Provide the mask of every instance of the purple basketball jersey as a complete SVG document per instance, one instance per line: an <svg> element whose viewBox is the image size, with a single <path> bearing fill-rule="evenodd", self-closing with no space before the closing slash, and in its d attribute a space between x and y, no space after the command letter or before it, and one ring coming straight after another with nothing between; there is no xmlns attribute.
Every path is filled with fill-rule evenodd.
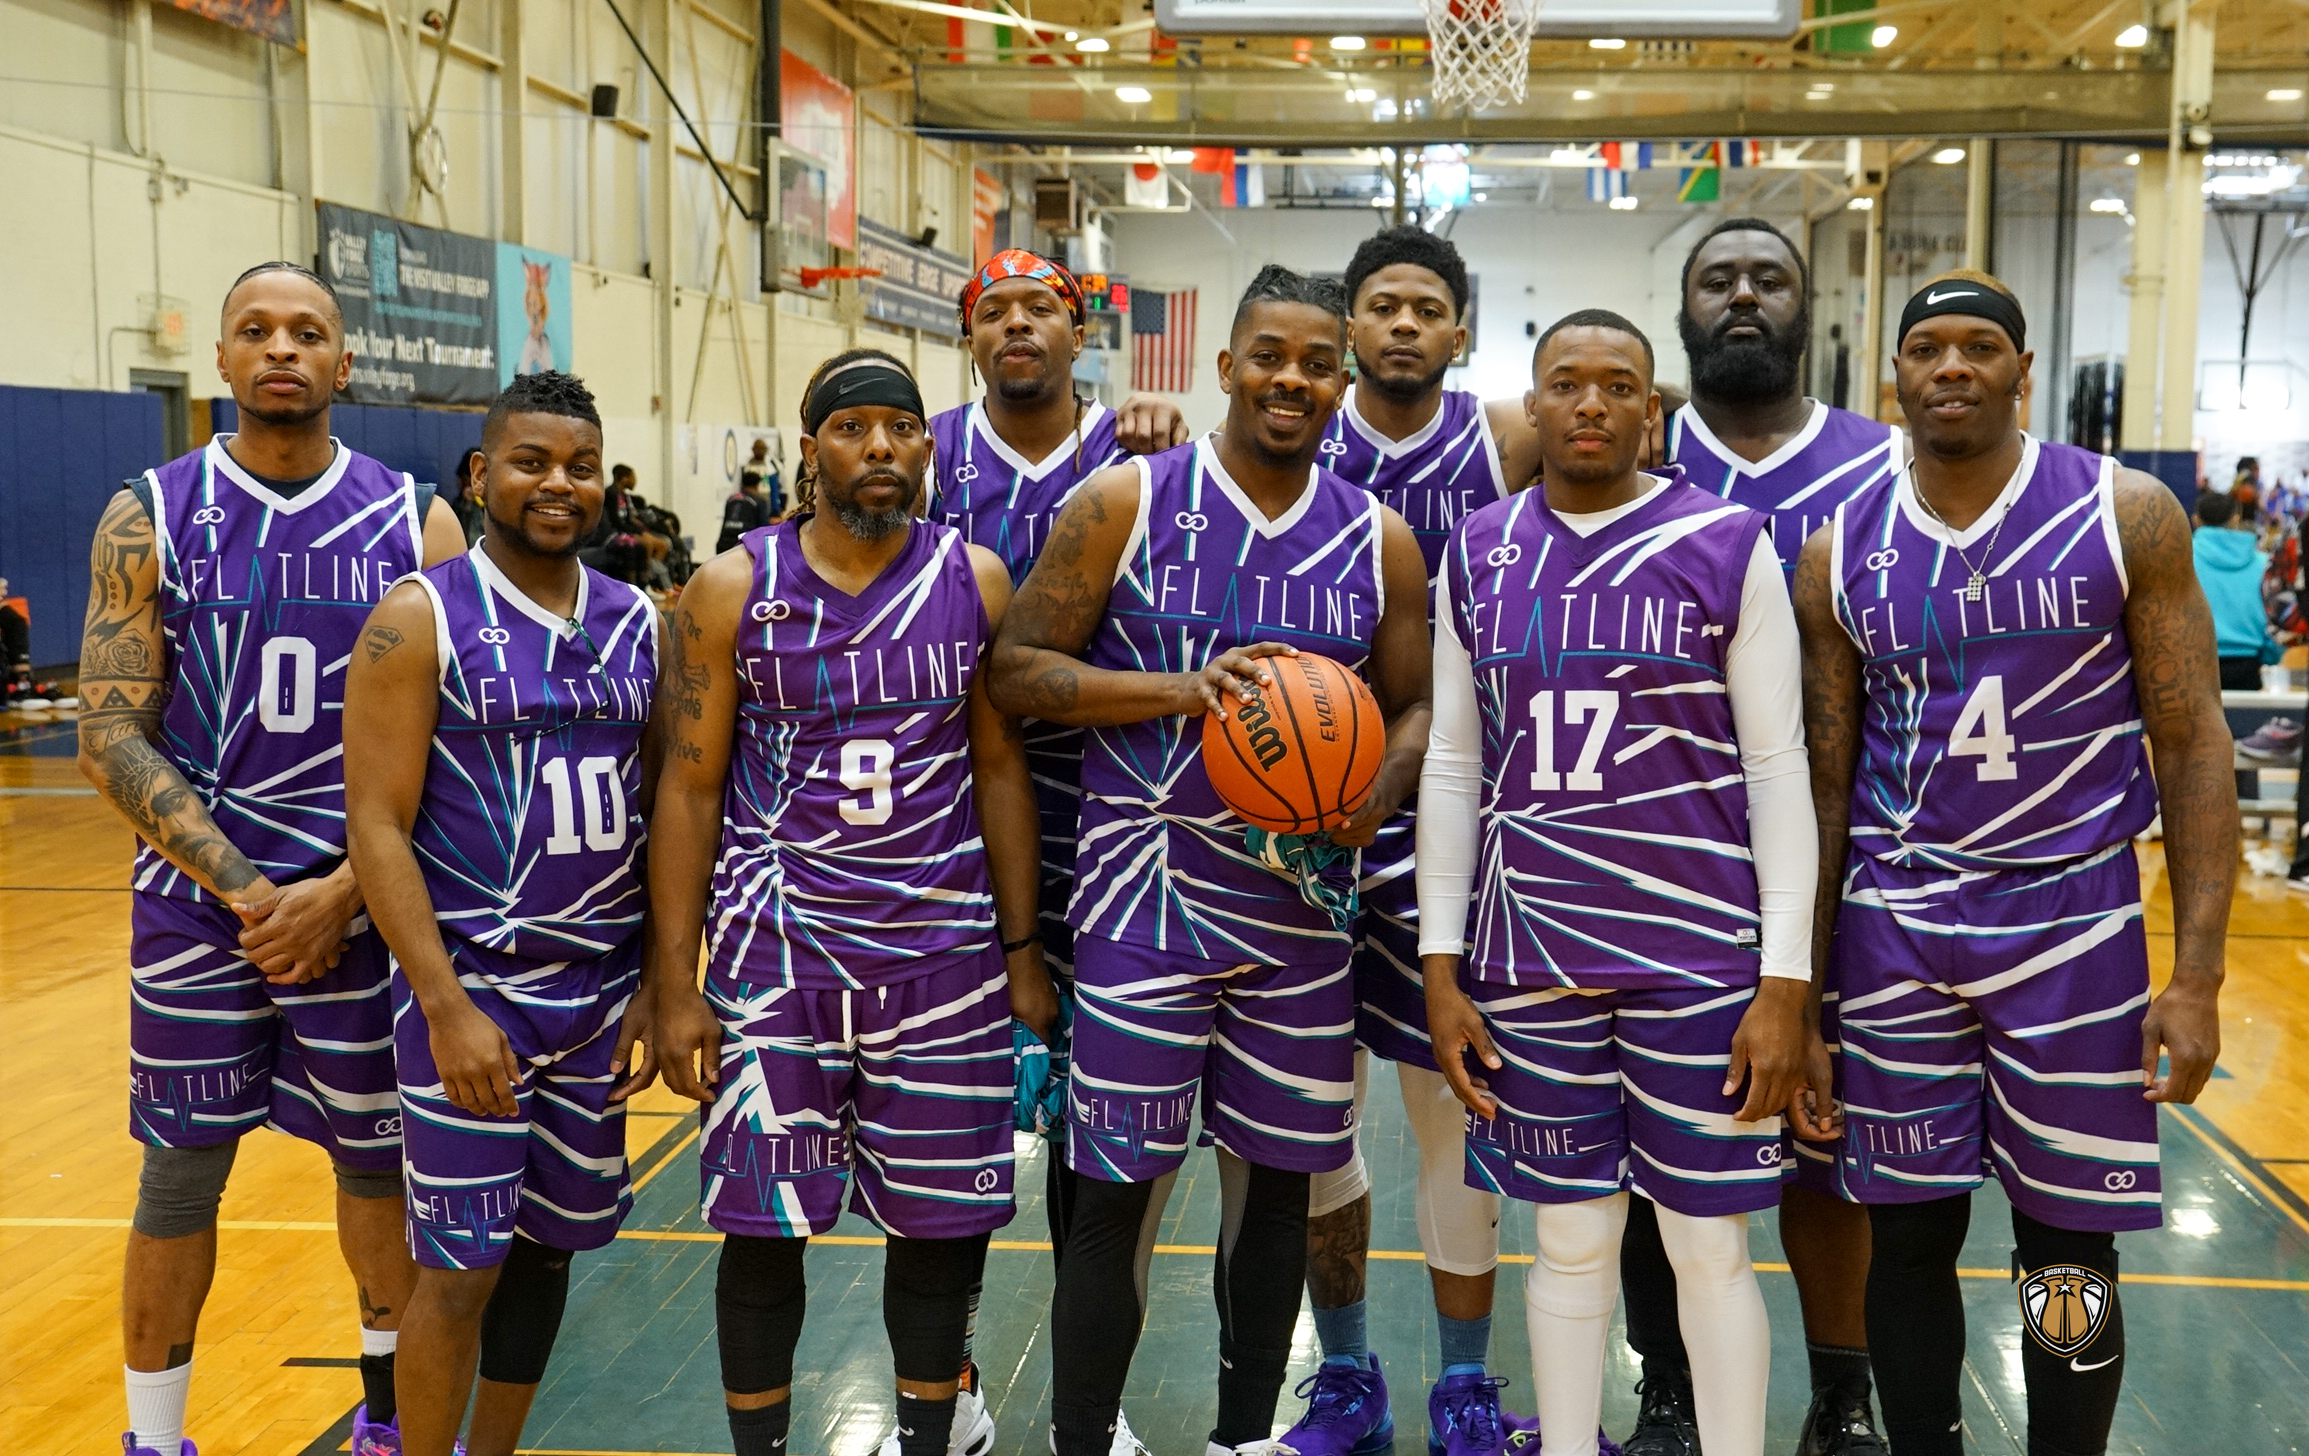
<svg viewBox="0 0 2309 1456"><path fill-rule="evenodd" d="M1115 415L1103 405L1093 403L1082 413L1076 434L1044 460L1032 463L1000 439L975 401L940 414L929 423L937 457L927 516L959 531L967 542L991 549L1009 568L1014 584L1022 581L1039 555L1054 520L1077 486L1098 470L1128 458L1115 439Z"/></svg>
<svg viewBox="0 0 2309 1456"><path fill-rule="evenodd" d="M1482 399L1469 391L1445 390L1438 412L1425 426L1399 441L1388 439L1356 413L1353 389L1327 427L1322 464L1342 478L1365 487L1405 518L1418 540L1430 580L1436 576L1450 535L1462 519L1509 493Z"/></svg>
<svg viewBox="0 0 2309 1456"><path fill-rule="evenodd" d="M1102 620L1085 655L1092 666L1119 671L1194 672L1225 650L1264 641L1287 643L1362 671L1383 610L1379 503L1367 492L1316 466L1296 505L1272 521L1229 479L1208 439L1140 459L1140 509ZM1200 763L1203 719L1178 715L1090 731L1084 757L1082 827L1070 920L1078 932L1230 963L1310 964L1344 956L1349 939L1245 848L1246 824L1221 802Z"/></svg>
<svg viewBox="0 0 2309 1456"><path fill-rule="evenodd" d="M1747 794L1724 672L1750 562L1767 518L1672 480L1626 515L1585 538L1562 523L1536 489L1486 508L1461 525L1446 556L1442 597L1473 666L1483 724L1483 782L1471 976L1483 981L1592 988L1752 985L1759 973L1760 915L1747 818Z"/></svg>
<svg viewBox="0 0 2309 1456"><path fill-rule="evenodd" d="M1102 404L1091 403L1080 418L1077 434L1039 463L1030 462L1000 439L977 402L939 414L930 424L937 458L928 516L961 532L965 540L993 551L1009 569L1014 584L1022 582L1033 565L1061 508L1081 483L1097 471L1129 457L1115 439L1115 415ZM1071 949L1059 943L1065 927L1056 917L1074 866L1084 732L1072 726L1030 719L1021 726L1041 824L1046 902L1045 934L1062 963L1071 963Z"/></svg>
<svg viewBox="0 0 2309 1456"><path fill-rule="evenodd" d="M416 577L432 599L440 663L439 715L413 841L441 931L452 947L479 947L484 972L599 960L638 934L643 914L640 744L654 692L659 614L641 591L585 568L574 615L562 620L531 601L479 547Z"/></svg>
<svg viewBox="0 0 2309 1456"><path fill-rule="evenodd" d="M234 462L221 435L203 448L149 472L170 696L161 721L160 751L183 773L229 842L277 884L333 870L345 855L341 724L345 670L370 610L394 581L418 568L423 556L422 528L410 479L340 445L328 472L293 498L281 498ZM209 893L140 841L133 881L138 891L215 902Z"/></svg>
<svg viewBox="0 0 2309 1456"><path fill-rule="evenodd" d="M1838 504L1891 477L1904 459L1905 438L1900 429L1812 400L1812 413L1805 427L1762 462L1749 462L1719 442L1690 403L1670 417L1668 456L1692 485L1771 517L1774 548L1785 572L1792 574L1805 539L1831 519Z"/></svg>
<svg viewBox="0 0 2309 1456"><path fill-rule="evenodd" d="M1864 659L1867 712L1851 810L1853 847L1900 866L1992 869L2041 865L2082 857L2133 837L2157 812L2123 618L2127 585L2113 501L2114 460L2079 448L2028 439L2012 485L1953 545L1916 497L1912 471L1904 471L1845 503L1836 513L1832 574L1838 615ZM1977 601L1968 594L1974 568L1985 578Z"/></svg>
<svg viewBox="0 0 2309 1456"><path fill-rule="evenodd" d="M743 538L754 576L737 639L740 714L725 800L725 821L708 925L710 974L724 983L816 989L864 988L909 979L983 950L995 937L990 878L971 791L967 699L992 635L966 545L956 530L914 521L902 551L862 593L852 597L822 580L802 555L798 520L756 529Z"/></svg>

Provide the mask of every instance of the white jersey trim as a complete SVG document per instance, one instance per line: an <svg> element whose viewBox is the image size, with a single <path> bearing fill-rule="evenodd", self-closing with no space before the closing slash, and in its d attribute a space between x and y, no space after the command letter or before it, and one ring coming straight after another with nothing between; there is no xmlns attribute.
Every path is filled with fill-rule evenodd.
<svg viewBox="0 0 2309 1456"><path fill-rule="evenodd" d="M2095 490L2109 555L2120 585L2121 599L2129 599L2129 574L2127 570L2114 502L2114 472L2118 462L2113 457L2102 456L2100 473Z"/></svg>
<svg viewBox="0 0 2309 1456"><path fill-rule="evenodd" d="M1810 399L1811 413L1806 423L1799 431L1763 460L1750 462L1715 437L1693 404L1687 403L1675 413L1679 431L1689 430L1704 447L1737 474L1755 476L1767 474L1783 466L1815 441L1829 419L1831 407L1816 399ZM1672 452L1680 441L1670 443Z"/></svg>
<svg viewBox="0 0 2309 1456"><path fill-rule="evenodd" d="M1960 532L1949 530L1922 504L1917 488L1912 457L1896 476L1895 497L1906 520L1928 539L1963 551L1982 541L1995 530L2018 501L2036 472L2041 451L2037 439L2022 432L2023 452L2015 471L1995 500L1972 524Z"/></svg>
<svg viewBox="0 0 2309 1456"><path fill-rule="evenodd" d="M972 401L968 409L966 428L985 444L994 454L1023 478L1040 481L1071 461L1075 451L1108 410L1103 403L1093 402L1065 441L1039 462L1031 462L1001 438L987 418L981 401Z"/></svg>
<svg viewBox="0 0 2309 1456"><path fill-rule="evenodd" d="M1348 425L1382 456L1391 458L1407 454L1428 443L1440 432L1445 414L1444 402L1450 393L1463 391L1439 391L1434 412L1425 424L1399 440L1390 439L1366 421L1355 407L1355 399L1360 387L1359 381L1355 388L1349 390L1340 412Z"/></svg>
<svg viewBox="0 0 2309 1456"><path fill-rule="evenodd" d="M1273 540L1288 534L1313 506L1319 483L1319 466L1310 465L1306 484L1292 505L1279 517L1270 518L1234 481L1217 459L1213 434L1195 443L1198 464L1213 484L1238 510L1252 529L1265 539Z"/></svg>
<svg viewBox="0 0 2309 1456"><path fill-rule="evenodd" d="M476 543L467 554L486 593L494 595L538 624L553 632L561 641L568 641L575 635L578 623L584 621L588 608L590 574L581 567L575 605L569 618L559 617L531 598L510 579L486 552L482 543Z"/></svg>
<svg viewBox="0 0 2309 1456"><path fill-rule="evenodd" d="M330 437L335 454L330 465L314 483L292 498L283 497L261 483L230 456L225 444L236 436L228 434L213 436L204 452L213 468L261 503L281 514L296 514L314 505L332 491L348 470L352 454L338 439Z"/></svg>
<svg viewBox="0 0 2309 1456"><path fill-rule="evenodd" d="M437 686L445 688L447 676L456 654L446 616L445 603L434 583L422 571L410 573L395 582L394 586L413 582L423 590L428 597L436 636Z"/></svg>
<svg viewBox="0 0 2309 1456"><path fill-rule="evenodd" d="M1129 572L1133 560L1147 538L1153 491L1150 457L1136 456L1129 463L1136 467L1139 480L1138 499L1133 524L1117 562L1110 588L1121 584Z"/></svg>

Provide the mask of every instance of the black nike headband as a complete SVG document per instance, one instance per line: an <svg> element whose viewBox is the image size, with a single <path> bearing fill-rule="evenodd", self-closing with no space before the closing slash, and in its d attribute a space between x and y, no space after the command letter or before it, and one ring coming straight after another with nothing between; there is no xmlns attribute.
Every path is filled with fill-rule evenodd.
<svg viewBox="0 0 2309 1456"><path fill-rule="evenodd" d="M926 420L925 405L916 382L902 370L885 363L866 362L838 370L822 379L809 396L804 411L805 433L814 436L825 419L838 410L874 406L901 409Z"/></svg>
<svg viewBox="0 0 2309 1456"><path fill-rule="evenodd" d="M2025 320L2017 303L1991 287L1965 279L1946 279L1925 285L1910 298L1900 318L1898 340L1903 344L1912 327L1929 318L1946 315L1962 315L1984 319L2005 329L2016 351L2025 351Z"/></svg>

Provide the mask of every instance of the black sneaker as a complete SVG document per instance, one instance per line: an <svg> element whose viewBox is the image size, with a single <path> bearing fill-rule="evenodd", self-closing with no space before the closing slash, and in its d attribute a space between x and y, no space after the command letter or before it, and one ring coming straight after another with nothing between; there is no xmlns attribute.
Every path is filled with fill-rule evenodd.
<svg viewBox="0 0 2309 1456"><path fill-rule="evenodd" d="M1833 1385L1818 1388L1803 1426L1797 1456L1888 1456L1889 1447L1874 1426L1871 1404L1866 1390L1852 1392Z"/></svg>
<svg viewBox="0 0 2309 1456"><path fill-rule="evenodd" d="M1700 1456L1701 1448L1695 1417L1693 1391L1688 1377L1680 1380L1662 1376L1650 1376L1638 1382L1636 1389L1642 1400L1637 1425L1622 1447L1626 1456Z"/></svg>

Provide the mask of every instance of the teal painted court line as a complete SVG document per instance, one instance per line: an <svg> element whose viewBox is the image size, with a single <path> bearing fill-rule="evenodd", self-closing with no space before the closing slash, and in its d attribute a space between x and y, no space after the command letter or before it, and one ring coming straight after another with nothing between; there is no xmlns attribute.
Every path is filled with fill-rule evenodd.
<svg viewBox="0 0 2309 1456"><path fill-rule="evenodd" d="M2166 1109L2180 1125L2164 1129L2168 1229L2122 1236L2131 1357L2110 1451L2121 1456L2169 1456L2183 1444L2210 1451L2273 1452L2309 1447L2309 1226L2293 1195L2193 1109ZM731 1449L720 1406L711 1296L719 1239L698 1220L694 1142L670 1128L636 1169L644 1184L625 1239L579 1259L562 1338L527 1431L531 1451L601 1456L654 1451L709 1456ZM876 1230L848 1217L809 1254L810 1308L796 1374L795 1456L869 1456L892 1417ZM1125 1405L1135 1429L1158 1456L1198 1456L1213 1413L1214 1330L1207 1247L1217 1228L1216 1181L1207 1152L1189 1159L1159 1237L1169 1254L1154 1263L1151 1312ZM1400 1456L1420 1456L1426 1385L1438 1373L1425 1274L1418 1261L1410 1193L1414 1163L1396 1092L1375 1085L1366 1131L1375 1189L1369 1325L1393 1388ZM1040 1456L1047 1451L1049 1269L1039 1147L1020 1161L1020 1216L998 1235L976 1350L999 1431L994 1456ZM2004 1270L2010 1231L2004 1198L1992 1186L1979 1194L1963 1263L1970 1338L1965 1410L1970 1450L2019 1456L2025 1424L2016 1315ZM1791 1451L1808 1392L1796 1298L1768 1215L1751 1222L1775 1342L1769 1452ZM1529 1208L1510 1203L1503 1212L1503 1259L1492 1370L1509 1378L1509 1405L1529 1410L1529 1359L1519 1295L1532 1238ZM1606 1427L1623 1435L1635 1412L1633 1356L1615 1338L1607 1366ZM1311 1326L1302 1317L1296 1375L1314 1366ZM343 1449L344 1425L308 1446L308 1456ZM346 1374L347 1415L359 1392Z"/></svg>

